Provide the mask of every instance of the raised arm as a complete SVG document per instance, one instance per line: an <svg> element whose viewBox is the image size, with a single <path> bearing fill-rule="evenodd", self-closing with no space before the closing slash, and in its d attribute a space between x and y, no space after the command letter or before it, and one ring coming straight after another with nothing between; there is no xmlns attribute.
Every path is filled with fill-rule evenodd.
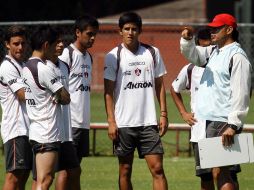
<svg viewBox="0 0 254 190"><path fill-rule="evenodd" d="M202 66L206 64L209 58L212 51L212 46L205 47L197 46L195 45L195 41L193 35L193 31L189 28L185 27L181 34L182 36L180 42L180 48L181 52L188 61L198 66Z"/></svg>

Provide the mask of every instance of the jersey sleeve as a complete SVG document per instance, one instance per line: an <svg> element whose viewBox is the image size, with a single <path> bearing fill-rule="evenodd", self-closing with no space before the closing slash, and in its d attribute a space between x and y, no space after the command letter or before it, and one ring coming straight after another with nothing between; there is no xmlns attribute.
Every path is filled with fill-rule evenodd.
<svg viewBox="0 0 254 190"><path fill-rule="evenodd" d="M53 93L54 93L58 90L63 87L63 86L59 80L59 79L56 74L52 68L46 65L44 65L40 67L39 77L39 81L42 86L49 90Z"/></svg>
<svg viewBox="0 0 254 190"><path fill-rule="evenodd" d="M117 71L117 57L115 53L113 52L111 52L107 54L105 58L104 67L104 78L112 81L116 81Z"/></svg>
<svg viewBox="0 0 254 190"><path fill-rule="evenodd" d="M21 78L19 71L11 64L7 61L4 61L1 65L1 73L2 81L9 86L12 92L14 93L18 90L24 87L22 80L22 76Z"/></svg>
<svg viewBox="0 0 254 190"><path fill-rule="evenodd" d="M70 60L69 51L66 47L63 51L63 53L58 57L61 61L65 62L69 67L70 65Z"/></svg>
<svg viewBox="0 0 254 190"><path fill-rule="evenodd" d="M173 82L172 85L173 88L176 93L180 93L181 91L186 90L186 86L187 87L189 82L188 80L188 76L187 69L190 64L186 65L182 68L177 77Z"/></svg>
<svg viewBox="0 0 254 190"><path fill-rule="evenodd" d="M167 72L165 67L164 62L162 58L158 49L157 48L153 48L155 49L155 57L156 61L155 70L155 78L157 78L166 74Z"/></svg>

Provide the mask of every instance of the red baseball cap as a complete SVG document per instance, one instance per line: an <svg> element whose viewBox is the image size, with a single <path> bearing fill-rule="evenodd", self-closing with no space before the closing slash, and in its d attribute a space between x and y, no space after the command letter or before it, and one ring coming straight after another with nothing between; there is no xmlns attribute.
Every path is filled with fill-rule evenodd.
<svg viewBox="0 0 254 190"><path fill-rule="evenodd" d="M233 28L237 28L237 25L235 17L232 16L232 15L225 13L221 13L223 14L219 14L215 16L212 22L208 24L208 26L213 27L219 27L225 25L232 26Z"/></svg>

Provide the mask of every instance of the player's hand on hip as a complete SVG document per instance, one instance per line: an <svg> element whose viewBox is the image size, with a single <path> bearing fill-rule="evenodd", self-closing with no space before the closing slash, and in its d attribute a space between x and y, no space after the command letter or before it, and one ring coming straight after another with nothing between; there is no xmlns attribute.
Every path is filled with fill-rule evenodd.
<svg viewBox="0 0 254 190"><path fill-rule="evenodd" d="M186 112L187 113L183 113L182 116L182 117L187 124L191 126L195 124L197 121L194 117L194 113L190 113Z"/></svg>
<svg viewBox="0 0 254 190"><path fill-rule="evenodd" d="M112 141L117 140L118 136L118 130L117 126L115 122L111 122L109 123L108 132L108 136Z"/></svg>
<svg viewBox="0 0 254 190"><path fill-rule="evenodd" d="M228 127L223 133L222 136L222 142L223 146L228 147L232 146L233 143L234 145L234 137L235 133L236 133L234 129Z"/></svg>
<svg viewBox="0 0 254 190"><path fill-rule="evenodd" d="M193 37L193 29L189 27L184 27L184 29L181 34L182 38L184 38L186 40L191 40Z"/></svg>
<svg viewBox="0 0 254 190"><path fill-rule="evenodd" d="M168 118L164 116L160 116L159 127L159 134L161 137L164 136L168 129Z"/></svg>

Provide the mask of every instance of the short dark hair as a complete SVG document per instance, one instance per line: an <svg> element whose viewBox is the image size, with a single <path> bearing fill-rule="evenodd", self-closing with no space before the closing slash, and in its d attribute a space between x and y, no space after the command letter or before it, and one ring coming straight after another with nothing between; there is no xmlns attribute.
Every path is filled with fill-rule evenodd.
<svg viewBox="0 0 254 190"><path fill-rule="evenodd" d="M33 33L32 32L31 42L31 46L32 50L41 50L43 43L47 42L47 40L49 44L52 44L57 41L57 40L60 36L61 35L60 31L56 28L49 25L41 25L37 27L36 27Z"/></svg>
<svg viewBox="0 0 254 190"><path fill-rule="evenodd" d="M141 32L142 28L142 20L141 18L137 13L133 12L126 12L128 13L124 13L121 17L120 15L118 26L119 24L119 28L122 29L125 24L128 23L135 23L138 27Z"/></svg>
<svg viewBox="0 0 254 190"><path fill-rule="evenodd" d="M237 29L235 28L233 28L232 37L234 41L239 42L239 33Z"/></svg>
<svg viewBox="0 0 254 190"><path fill-rule="evenodd" d="M90 15L82 15L84 16L80 16L75 22L74 26L74 30L78 29L79 30L82 32L82 31L86 30L87 27L90 26L98 29L99 28L99 24L98 20L94 17Z"/></svg>
<svg viewBox="0 0 254 190"><path fill-rule="evenodd" d="M210 29L206 27L205 28L201 28L197 31L196 36L196 44L199 45L199 41L200 39L205 40L210 40L211 38L211 36Z"/></svg>
<svg viewBox="0 0 254 190"><path fill-rule="evenodd" d="M26 28L24 26L16 25L12 25L14 26L10 26L5 33L5 35L4 40L8 42L9 42L12 37L19 36L25 36L25 38L27 34L26 33Z"/></svg>

